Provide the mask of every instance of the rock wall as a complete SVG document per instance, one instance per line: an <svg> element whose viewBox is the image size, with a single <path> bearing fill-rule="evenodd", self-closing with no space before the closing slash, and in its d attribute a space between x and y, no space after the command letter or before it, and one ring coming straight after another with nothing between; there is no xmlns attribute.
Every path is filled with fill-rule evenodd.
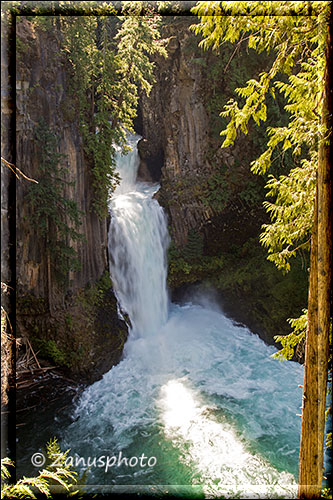
<svg viewBox="0 0 333 500"><path fill-rule="evenodd" d="M140 108L139 132L144 136L138 148L142 159L141 168L147 174L147 166L152 178L160 176L161 188L158 196L161 203L167 210L169 215L172 237L178 246L184 246L187 241L188 232L192 229L203 233L208 244L212 225L218 214L219 223L221 216L233 209L246 215L248 208L239 201L238 189L250 179L249 164L253 156L253 143L245 137L240 144L221 150L222 140L218 132L212 130L212 113L210 109L214 96L212 92L227 96L228 72L213 91L208 72L209 67L216 64L217 56L198 47L199 39L189 30L189 26L195 22L195 18L188 16L175 18L163 25L164 37L168 39L168 59L156 59L156 75L157 81L149 97L142 96ZM234 189L230 203L219 209L209 202L210 181L222 166L226 171L225 178L229 188ZM252 233L257 232L262 216L254 225ZM237 177L236 182L231 179Z"/></svg>
<svg viewBox="0 0 333 500"><path fill-rule="evenodd" d="M190 23L183 20L175 22L165 27L165 35L169 40L167 48L169 57L165 60L159 59L157 63L157 81L149 98L142 98L141 108L142 118L142 133L147 145L144 151L140 147L141 156L146 162L150 160L152 164L150 171L154 172L152 158L163 159L162 176L161 180L162 188L159 194L160 201L167 208L171 220L172 236L179 245L186 243L188 228L201 226L211 215L209 208L205 207L198 197L192 197L190 193L177 189L185 178L189 184L196 185L209 167L205 153L205 145L208 132L208 118L205 108L202 94L204 85L204 75L200 69L185 53L188 39L192 37L187 28Z"/></svg>
<svg viewBox="0 0 333 500"><path fill-rule="evenodd" d="M73 103L69 66L61 50L60 30L41 30L24 17L17 23L16 86L16 163L29 178L38 179L41 157L35 137L36 128L41 119L56 136L59 144L58 151L64 156L60 161L65 163L65 196L75 201L82 215L79 232L85 235L83 239L72 241L69 237L67 243L77 251L80 271L68 271L65 285L58 283L50 266L48 251L43 238L38 237L38 228L31 222L32 208L26 201L26 197L32 183L21 178L17 183L16 204L17 314L18 336L25 336L44 342L44 352L56 343L55 358L62 359L59 353L64 354L65 364L73 374L90 381L99 377L120 359L124 338L127 334L127 327L118 318L114 298L109 304L97 302L93 298L88 305L77 299L86 287L94 288L104 272L108 272L107 237L107 219L99 219L92 209L93 192L91 174L91 165L85 155L77 116ZM99 335L96 331L99 316L105 308L109 313L108 335ZM66 356L72 353L71 360ZM107 289L101 291L106 294Z"/></svg>
<svg viewBox="0 0 333 500"><path fill-rule="evenodd" d="M92 194L91 179L91 167L86 160L76 115L70 116L68 110L68 98L70 82L66 68L66 62L60 51L60 44L55 35L45 31L36 31L29 21L24 20L17 25L17 36L20 41L17 57L16 96L16 149L17 163L26 175L32 178L38 178L40 155L34 139L35 128L42 118L49 128L55 132L59 139L59 152L63 153L66 166L66 181L74 182L74 186L68 186L66 195L77 203L79 209L83 214L80 231L86 238L78 243L71 241L67 242L76 247L81 265L80 271L73 273L69 276L69 289L74 292L101 276L107 265L107 219L100 220L91 209ZM50 291L54 302L60 301L60 295L55 282L49 282L50 276L47 271L46 253L42 241L38 240L33 226L28 223L30 215L28 204L23 202L30 187L29 182L21 180L17 184L17 282L19 294L26 290L40 296L47 297Z"/></svg>
<svg viewBox="0 0 333 500"><path fill-rule="evenodd" d="M137 127L143 138L139 144L142 174L160 179L161 188L156 197L168 213L171 236L177 249L169 266L169 284L174 292L173 299L178 300L187 296L186 290L190 284L196 282L212 284L218 289L222 306L231 317L252 327L266 342L274 344L274 335L290 333L286 318L299 316L306 303L307 269L298 262L291 274L285 276L266 260L266 251L258 244L262 224L270 222L262 204L265 198L265 180L251 174L250 163L262 152L266 142L263 131L258 129L248 135L240 134L234 146L221 150L222 139L219 133L227 124L219 115L228 100L235 96L234 89L260 73L267 65L269 55L256 55L253 50L250 56L246 50L236 51L224 44L218 55L198 48L199 39L188 28L196 18L180 17L164 20L163 32L168 41L168 58L156 60L156 83L149 97L142 96ZM277 125L283 109L279 102L271 100L267 125ZM200 246L200 239L204 239L201 257L194 253ZM288 290L293 299L287 301L284 290ZM196 258L188 259L190 253Z"/></svg>

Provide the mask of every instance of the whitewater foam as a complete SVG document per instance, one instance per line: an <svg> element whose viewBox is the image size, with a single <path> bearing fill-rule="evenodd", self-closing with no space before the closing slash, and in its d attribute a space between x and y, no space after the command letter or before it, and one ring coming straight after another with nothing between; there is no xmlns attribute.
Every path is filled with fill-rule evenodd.
<svg viewBox="0 0 333 500"><path fill-rule="evenodd" d="M124 456L156 456L156 466L140 470L111 470L106 474L98 470L92 470L88 480L90 484L126 486L126 491L155 492L161 487L161 494L170 490L170 485L179 485L185 495L197 494L212 497L238 495L242 498L295 497L300 427L300 420L297 415L301 401L301 392L298 386L303 378L303 368L294 362L282 363L270 357L275 348L267 346L244 327L236 326L216 308L199 305L169 305L166 284L166 251L169 239L165 214L153 196L159 186L135 182L139 159L135 147L138 137L132 139L133 152L127 157L119 156L117 163L123 182L111 200L111 221L109 241L110 269L115 291L122 310L128 314L132 325L122 361L97 382L85 390L75 411L74 421L66 430L63 442L80 456L109 455L122 451Z"/></svg>

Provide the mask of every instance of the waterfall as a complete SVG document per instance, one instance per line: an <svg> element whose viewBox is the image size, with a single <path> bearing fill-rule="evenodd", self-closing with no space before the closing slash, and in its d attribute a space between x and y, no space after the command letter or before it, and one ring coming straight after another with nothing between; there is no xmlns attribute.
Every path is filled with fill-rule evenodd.
<svg viewBox="0 0 333 500"><path fill-rule="evenodd" d="M303 381L303 368L295 362L282 363L270 357L277 349L266 345L259 337L225 317L218 307L213 307L206 301L181 305L169 304L166 286L166 251L168 243L167 221L162 209L153 197L159 186L135 181L139 160L136 147L139 136L128 138L133 150L127 156L117 155L117 169L122 180L110 201L111 221L109 232L110 272L121 310L129 315L131 328L122 361L95 383L84 390L72 416L73 422L64 430L62 449L71 449L71 454L83 458L82 473L89 456L92 464L87 482L108 493L144 493L162 496L173 492L177 497L236 498L292 498L296 496L300 427L299 410L302 395L298 385ZM147 459L144 466L138 459L144 455Z"/></svg>
<svg viewBox="0 0 333 500"><path fill-rule="evenodd" d="M136 178L139 161L136 145L140 137L136 135L127 139L133 151L123 156L119 150L116 160L117 170L121 178L120 184L116 189L110 204L111 220L109 235L110 272L113 282L114 289L121 309L127 313L131 322L133 335L142 337L156 333L159 328L167 319L168 299L166 285L167 270L166 251L169 240L166 217L161 207L153 197L159 186L146 183L136 183Z"/></svg>
<svg viewBox="0 0 333 500"><path fill-rule="evenodd" d="M159 186L148 183L137 183L138 154L136 148L139 136L132 136L128 138L133 151L126 155L117 154L117 169L122 180L110 202L111 220L109 235L110 269L114 288L121 310L129 315L131 326L130 334L125 346L123 359L99 380L85 389L72 409L69 422L54 414L48 423L36 412L26 427L30 443L18 463L26 468L36 450L44 450L47 424L49 437L59 436L62 450L69 450L69 456L80 473L86 473L84 488L93 493L183 497L193 498L297 498L297 477L301 420L299 416L303 393L298 386L303 380L303 367L293 362L282 363L270 356L277 351L246 328L235 324L205 297L196 296L194 304L189 302L181 306L169 303L166 286L166 251L169 239L166 218L161 207L153 197Z"/></svg>

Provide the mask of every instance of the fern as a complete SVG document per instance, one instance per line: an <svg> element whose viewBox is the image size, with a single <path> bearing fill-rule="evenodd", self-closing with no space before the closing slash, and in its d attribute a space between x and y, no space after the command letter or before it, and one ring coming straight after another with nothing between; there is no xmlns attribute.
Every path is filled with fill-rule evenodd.
<svg viewBox="0 0 333 500"><path fill-rule="evenodd" d="M24 477L20 479L14 484L9 484L6 482L10 479L11 475L7 467L9 466L13 467L14 463L8 458L1 459L1 478L3 482L1 493L1 499L18 498L27 498L36 499L37 495L48 498L52 498L52 487L57 487L56 491L68 495L72 495L79 492L72 487L76 482L76 472L72 471L70 466L66 465L66 460L68 452L62 453L56 438L53 438L47 445L47 457L49 465L40 471L38 477ZM54 461L54 456L58 457L56 466L52 467L51 465Z"/></svg>

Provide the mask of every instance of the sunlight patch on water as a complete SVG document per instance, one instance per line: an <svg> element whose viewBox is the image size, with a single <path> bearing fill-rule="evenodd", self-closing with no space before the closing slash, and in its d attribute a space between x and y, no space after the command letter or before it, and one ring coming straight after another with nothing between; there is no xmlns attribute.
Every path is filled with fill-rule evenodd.
<svg viewBox="0 0 333 500"><path fill-rule="evenodd" d="M197 395L186 385L187 379L171 380L161 387L159 405L166 439L170 440L174 446L181 451L180 458L181 462L193 469L193 485L202 484L206 498L225 496L234 499L236 494L243 498L296 498L297 486L294 476L286 472L279 472L265 460L257 454L255 456L248 452L242 442L228 422L224 420L220 421L215 420L211 413L212 408L201 404Z"/></svg>
<svg viewBox="0 0 333 500"><path fill-rule="evenodd" d="M117 168L122 180L110 202L111 218L109 233L110 270L115 291L121 310L129 315L131 326L122 361L83 393L75 411L73 422L65 431L64 442L81 457L122 452L123 456L156 456L156 467L135 470L124 466L110 469L107 474L94 468L88 481L117 486L127 485L160 488L166 493L171 487L190 489L206 496L236 498L291 498L296 496L296 481L300 422L296 414L301 401L298 385L302 379L302 367L293 363L283 364L271 358L274 348L268 346L245 328L235 325L203 296L199 305L188 304L181 306L170 304L166 284L167 271L166 252L169 240L166 216L153 195L159 186L146 183L135 183L138 156L135 147L137 136L132 143L133 151L127 156L118 155Z"/></svg>

